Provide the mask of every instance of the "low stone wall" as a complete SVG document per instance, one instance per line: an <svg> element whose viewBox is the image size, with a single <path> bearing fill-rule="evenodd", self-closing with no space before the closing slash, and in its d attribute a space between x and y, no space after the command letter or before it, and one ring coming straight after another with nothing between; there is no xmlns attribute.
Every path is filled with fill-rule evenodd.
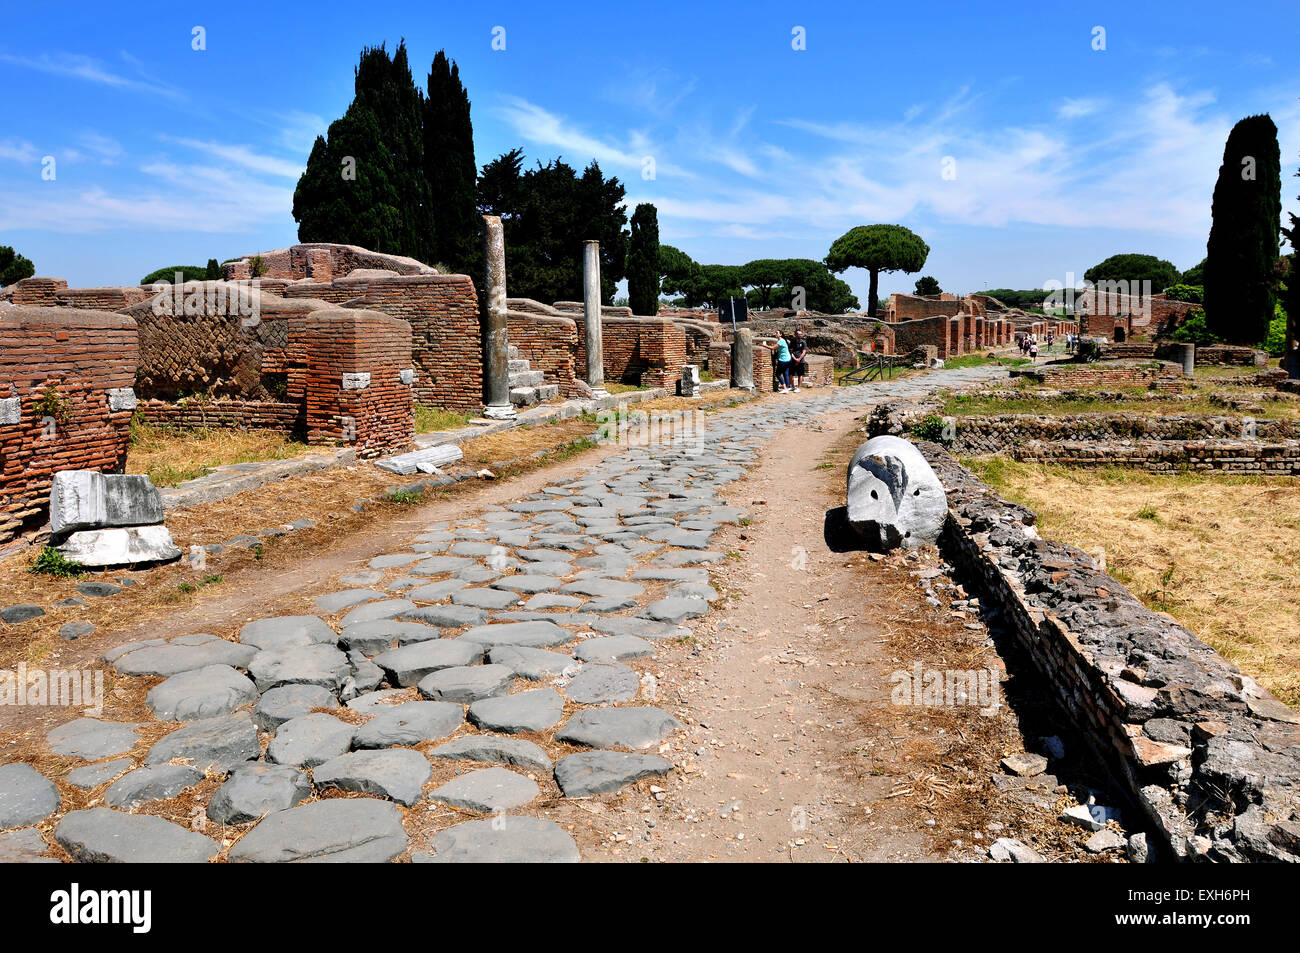
<svg viewBox="0 0 1300 953"><path fill-rule="evenodd" d="M1065 720L1078 731L1158 837L1165 854L1179 859L1227 862L1300 860L1300 717L1182 627L1147 608L1080 550L1037 537L1034 512L1000 498L935 444L922 443L920 447L947 490L950 512L940 544L946 556L973 585L1026 655Z"/></svg>
<svg viewBox="0 0 1300 953"><path fill-rule="evenodd" d="M139 401L135 410L148 422L157 426L184 429L226 428L231 429L268 429L288 434L294 432L300 421L301 406L296 403L269 401L183 399L174 403L160 400Z"/></svg>
<svg viewBox="0 0 1300 953"><path fill-rule="evenodd" d="M1171 392L1181 391L1184 384L1181 365L1171 362L1143 361L1105 361L1098 363L1058 363L1017 368L1011 371L1012 376L1020 376L1044 385L1058 388L1081 387L1142 387Z"/></svg>

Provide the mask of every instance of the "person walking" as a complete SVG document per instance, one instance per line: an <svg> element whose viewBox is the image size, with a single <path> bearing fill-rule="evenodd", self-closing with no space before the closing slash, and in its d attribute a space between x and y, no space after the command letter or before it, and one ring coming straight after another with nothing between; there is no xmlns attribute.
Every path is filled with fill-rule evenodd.
<svg viewBox="0 0 1300 953"><path fill-rule="evenodd" d="M791 373L794 379L793 391L799 393L808 371L808 366L806 361L807 353L807 342L801 328L796 328L794 339L791 345Z"/></svg>
<svg viewBox="0 0 1300 953"><path fill-rule="evenodd" d="M789 345L784 332L779 332L777 342L776 356L778 383L778 393L791 393L790 374L791 357Z"/></svg>

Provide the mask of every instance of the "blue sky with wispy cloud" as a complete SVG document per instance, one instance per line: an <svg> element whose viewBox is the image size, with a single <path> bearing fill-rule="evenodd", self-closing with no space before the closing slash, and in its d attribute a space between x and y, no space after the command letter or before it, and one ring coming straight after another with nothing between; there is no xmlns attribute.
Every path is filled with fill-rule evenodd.
<svg viewBox="0 0 1300 953"><path fill-rule="evenodd" d="M1244 115L1268 111L1280 128L1286 208L1298 211L1300 154L1300 8L1291 0L1228 9L1217 3L1176 3L1000 4L996 15L968 3L869 5L857 3L445 4L437 2L179 5L129 2L30 5L10 9L0 41L0 244L14 244L46 273L80 285L130 283L157 267L280 247L296 240L291 196L314 136L347 107L360 46L405 39L419 83L440 47L458 62L472 101L478 163L520 145L530 161L560 156L580 168L593 158L627 184L629 202L651 201L660 209L661 238L705 262L739 263L757 257L823 257L833 239L857 223L898 222L919 231L933 249L925 270L952 291L1039 286L1121 251L1151 252L1188 268L1203 257L1212 191L1227 131ZM912 276L882 277L883 290L910 290ZM206 28L206 51L190 48L194 26ZM55 181L40 178L45 156L57 160ZM806 50L791 49L795 26L806 32ZM505 27L505 51L490 46L497 26ZM1105 51L1092 49L1097 26L1105 28ZM845 275L865 299L865 275ZM646 157L654 157L655 178L643 178Z"/></svg>

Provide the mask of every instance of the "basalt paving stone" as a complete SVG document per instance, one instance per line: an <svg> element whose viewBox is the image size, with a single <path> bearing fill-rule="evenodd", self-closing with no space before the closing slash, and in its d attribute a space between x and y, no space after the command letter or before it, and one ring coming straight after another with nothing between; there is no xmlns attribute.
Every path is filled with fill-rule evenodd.
<svg viewBox="0 0 1300 953"><path fill-rule="evenodd" d="M397 746L411 746L449 736L464 723L464 710L460 704L429 701L411 701L382 709L368 722L358 729L353 739L354 749L364 749Z"/></svg>
<svg viewBox="0 0 1300 953"><path fill-rule="evenodd" d="M549 534L545 536L538 536L535 541L540 547L564 550L574 552L580 552L590 548L593 544L591 540L585 536L569 537L559 534Z"/></svg>
<svg viewBox="0 0 1300 953"><path fill-rule="evenodd" d="M311 713L316 709L333 709L339 707L339 701L329 689L313 685L286 685L271 689L261 696L253 712L254 722L264 730L273 731L286 722Z"/></svg>
<svg viewBox="0 0 1300 953"><path fill-rule="evenodd" d="M411 549L416 552L422 554L436 554L445 553L452 545L451 541L443 541L439 542L416 542L411 545Z"/></svg>
<svg viewBox="0 0 1300 953"><path fill-rule="evenodd" d="M559 608L575 608L581 604L583 600L579 597L549 593L542 593L533 596L525 603L524 608L531 611L538 611Z"/></svg>
<svg viewBox="0 0 1300 953"><path fill-rule="evenodd" d="M639 675L634 670L617 662L605 661L585 664L574 676L565 688L566 699L573 703L600 705L628 701L636 697L639 689Z"/></svg>
<svg viewBox="0 0 1300 953"><path fill-rule="evenodd" d="M357 587L367 587L379 582L383 579L384 572L376 570L367 570L341 575L338 580L345 585Z"/></svg>
<svg viewBox="0 0 1300 953"><path fill-rule="evenodd" d="M142 676L149 675L169 676L218 664L240 668L245 668L257 651L256 647L230 642L209 634L197 634L173 639L164 644L143 647L123 654L116 659L114 666L121 674Z"/></svg>
<svg viewBox="0 0 1300 953"><path fill-rule="evenodd" d="M287 721L279 726L267 749L267 759L273 763L309 768L322 763L350 750L356 730L354 726L331 715L320 713L311 713Z"/></svg>
<svg viewBox="0 0 1300 953"><path fill-rule="evenodd" d="M45 610L39 606L32 604L16 604L0 608L0 621L11 624L16 624L46 615Z"/></svg>
<svg viewBox="0 0 1300 953"><path fill-rule="evenodd" d="M516 593L500 589L484 588L467 588L452 594L452 603L460 605L468 605L490 610L496 610L505 609L520 602L522 597Z"/></svg>
<svg viewBox="0 0 1300 953"><path fill-rule="evenodd" d="M714 551L678 551L664 553L652 560L655 565L669 567L685 567L717 564L726 560L726 554Z"/></svg>
<svg viewBox="0 0 1300 953"><path fill-rule="evenodd" d="M61 797L55 785L34 768L24 763L13 763L0 766L0 829L27 826L38 823L59 809L61 805Z"/></svg>
<svg viewBox="0 0 1300 953"><path fill-rule="evenodd" d="M53 839L65 849L74 861L86 863L206 863L220 852L222 846L210 838L160 818L143 814L131 814L107 808L69 812L53 830Z"/></svg>
<svg viewBox="0 0 1300 953"><path fill-rule="evenodd" d="M140 739L134 730L144 723L117 723L82 717L58 726L47 733L45 740L54 754L94 760L129 751Z"/></svg>
<svg viewBox="0 0 1300 953"><path fill-rule="evenodd" d="M690 568L652 568L635 571L631 576L635 580L677 582L700 582L707 583L709 579L709 574L707 570Z"/></svg>
<svg viewBox="0 0 1300 953"><path fill-rule="evenodd" d="M370 716L407 701L417 700L418 694L413 688L405 689L391 689L379 690L361 695L347 702L346 707L363 715Z"/></svg>
<svg viewBox="0 0 1300 953"><path fill-rule="evenodd" d="M352 673L352 682L351 689L363 693L377 688L384 678L384 672L359 651L353 650L346 653ZM349 686L345 685L344 693L349 693Z"/></svg>
<svg viewBox="0 0 1300 953"><path fill-rule="evenodd" d="M32 827L0 834L0 864L39 863L59 863L56 859L46 855L48 847L40 832Z"/></svg>
<svg viewBox="0 0 1300 953"><path fill-rule="evenodd" d="M591 569L606 572L612 572L621 575L638 565L637 560L631 556L617 555L597 555L576 559L575 565L584 569Z"/></svg>
<svg viewBox="0 0 1300 953"><path fill-rule="evenodd" d="M312 789L310 779L306 773L293 766L252 762L236 768L229 779L215 792L205 811L209 819L222 824L241 824L258 820L268 815L293 808L310 796Z"/></svg>
<svg viewBox="0 0 1300 953"><path fill-rule="evenodd" d="M171 798L204 779L203 773L187 766L162 764L139 768L123 776L107 788L103 796L104 803L111 807L127 810L131 810L146 802Z"/></svg>
<svg viewBox="0 0 1300 953"><path fill-rule="evenodd" d="M316 767L312 772L314 785L319 789L334 789L387 798L410 807L421 799L423 786L432 775L432 769L427 758L419 752L406 748L386 748L357 751L342 755Z"/></svg>
<svg viewBox="0 0 1300 953"><path fill-rule="evenodd" d="M406 613L402 616L403 620L420 622L444 628L453 629L482 624L488 617L483 610L472 607L447 605L445 606L425 606Z"/></svg>
<svg viewBox="0 0 1300 953"><path fill-rule="evenodd" d="M385 599L385 593L379 591L367 589L350 589L323 595L316 598L313 603L319 610L328 614L332 614L347 608L378 599Z"/></svg>
<svg viewBox="0 0 1300 953"><path fill-rule="evenodd" d="M215 717L257 701L259 694L252 681L227 665L210 665L199 669L172 676L151 689L146 696L146 703L158 719L165 721L187 721Z"/></svg>
<svg viewBox="0 0 1300 953"><path fill-rule="evenodd" d="M407 599L394 599L390 598L362 605L349 611L340 621L340 625L345 628L350 625L370 621L395 618L415 608L415 603Z"/></svg>
<svg viewBox="0 0 1300 953"><path fill-rule="evenodd" d="M351 672L347 657L333 645L313 644L260 652L248 663L248 671L260 692L285 684L314 684L336 691L341 688Z"/></svg>
<svg viewBox="0 0 1300 953"><path fill-rule="evenodd" d="M546 499L542 500L527 500L506 504L509 510L520 513L537 513L551 511L560 511L567 510L574 506L574 502L569 499Z"/></svg>
<svg viewBox="0 0 1300 953"><path fill-rule="evenodd" d="M638 604L634 599L613 596L594 599L582 604L582 613L611 613L634 607Z"/></svg>
<svg viewBox="0 0 1300 953"><path fill-rule="evenodd" d="M377 863L391 861L406 850L408 838L403 827L401 810L394 804L372 798L335 798L308 803L269 816L241 838L229 852L228 861L235 862L285 863L290 862Z"/></svg>
<svg viewBox="0 0 1300 953"><path fill-rule="evenodd" d="M520 807L535 799L541 792L536 782L518 773L503 767L490 767L469 772L458 776L431 792L430 800L442 802L459 809L483 813L498 813Z"/></svg>
<svg viewBox="0 0 1300 953"><path fill-rule="evenodd" d="M177 760L187 762L196 769L205 772L226 773L242 762L256 759L261 751L256 727L248 712L236 712L225 716L186 723L179 729L163 737L149 751L145 759L146 764L160 764Z"/></svg>
<svg viewBox="0 0 1300 953"><path fill-rule="evenodd" d="M706 550L712 539L712 534L708 533L678 530L658 536L651 537L672 546L685 549Z"/></svg>
<svg viewBox="0 0 1300 953"><path fill-rule="evenodd" d="M408 622L389 619L364 622L344 628L338 639L339 646L346 651L357 650L368 656L374 656L399 645L442 638L442 630L436 627L415 622Z"/></svg>
<svg viewBox="0 0 1300 953"><path fill-rule="evenodd" d="M470 580L459 578L430 583L420 580L418 585L407 590L407 598L417 602L439 602L447 598L454 593L465 588L470 584ZM482 567L471 567L476 570Z"/></svg>
<svg viewBox="0 0 1300 953"><path fill-rule="evenodd" d="M376 655L374 661L385 673L390 683L395 686L409 687L417 684L432 673L445 669L472 666L482 660L485 650L482 644L472 640L458 639L424 640Z"/></svg>
<svg viewBox="0 0 1300 953"><path fill-rule="evenodd" d="M422 554L416 553L398 553L382 555L373 558L368 564L370 569L385 569L408 566L422 558Z"/></svg>
<svg viewBox="0 0 1300 953"><path fill-rule="evenodd" d="M497 531L497 540L501 545L511 547L522 546L526 546L530 544L532 536L531 532L527 530L508 530L506 531Z"/></svg>
<svg viewBox="0 0 1300 953"><path fill-rule="evenodd" d="M596 552L602 554L609 554L626 553L633 556L644 555L663 549L661 545L639 539L606 544L596 547Z"/></svg>
<svg viewBox="0 0 1300 953"><path fill-rule="evenodd" d="M464 541L485 541L489 539L489 534L483 530L470 528L461 528L454 531L452 534L457 540ZM476 555L476 553L459 553L459 555Z"/></svg>
<svg viewBox="0 0 1300 953"><path fill-rule="evenodd" d="M409 568L410 574L428 576L440 575L446 573L450 573L476 564L475 560L467 557L447 556L432 556Z"/></svg>
<svg viewBox="0 0 1300 953"><path fill-rule="evenodd" d="M566 577L574 571L573 565L569 563L558 561L552 562L540 562L528 564L527 569L529 575L546 576L561 578Z"/></svg>
<svg viewBox="0 0 1300 953"><path fill-rule="evenodd" d="M120 758L111 761L88 765L70 771L64 776L64 780L73 787L84 790L90 790L116 778L118 775L134 766L134 761L130 758Z"/></svg>
<svg viewBox="0 0 1300 953"><path fill-rule="evenodd" d="M462 641L476 642L490 646L505 645L536 647L546 647L562 645L574 640L575 634L550 621L536 620L492 624L479 626L469 629L460 637Z"/></svg>
<svg viewBox="0 0 1300 953"><path fill-rule="evenodd" d="M60 627L59 634L62 639L70 641L89 635L96 631L96 626L90 622L82 621L73 621L67 623Z"/></svg>
<svg viewBox="0 0 1300 953"><path fill-rule="evenodd" d="M691 634L690 628L648 619L629 617L612 617L598 620L592 623L592 628L599 632L609 635L635 635L646 639L685 638Z"/></svg>
<svg viewBox="0 0 1300 953"><path fill-rule="evenodd" d="M584 595L595 598L612 597L630 598L643 594L646 590L637 583L600 577L582 579L567 583L559 589L563 593Z"/></svg>
<svg viewBox="0 0 1300 953"><path fill-rule="evenodd" d="M502 763L549 773L553 770L553 763L541 747L528 740L508 737L503 738L483 735L468 735L453 740L427 752L429 757L492 763Z"/></svg>
<svg viewBox="0 0 1300 953"><path fill-rule="evenodd" d="M451 548L450 552L455 556L485 557L506 554L506 548L494 543L485 541L456 542Z"/></svg>
<svg viewBox="0 0 1300 953"><path fill-rule="evenodd" d="M555 763L555 779L566 797L582 797L616 791L643 778L666 775L672 768L671 762L658 756L601 750L570 755Z"/></svg>
<svg viewBox="0 0 1300 953"><path fill-rule="evenodd" d="M655 651L653 644L639 637L630 635L620 635L587 639L577 645L574 654L578 660L589 662L635 658L652 657Z"/></svg>
<svg viewBox="0 0 1300 953"><path fill-rule="evenodd" d="M455 540L449 532L441 531L434 531L421 534L415 537L415 541L422 543L445 543L449 544Z"/></svg>
<svg viewBox="0 0 1300 953"><path fill-rule="evenodd" d="M639 615L647 619L674 624L706 614L708 610L708 604L704 599L672 596L658 600L647 605Z"/></svg>
<svg viewBox="0 0 1300 953"><path fill-rule="evenodd" d="M500 577L503 573L499 569L484 567L470 567L456 572L455 578L466 583L475 583L488 582Z"/></svg>
<svg viewBox="0 0 1300 953"><path fill-rule="evenodd" d="M509 666L488 664L447 668L431 673L419 681L418 688L424 698L436 701L471 703L480 699L505 694L512 686L515 676Z"/></svg>
<svg viewBox="0 0 1300 953"><path fill-rule="evenodd" d="M529 594L547 591L553 591L562 585L563 579L555 576L535 575L512 575L495 580L490 584L493 588Z"/></svg>
<svg viewBox="0 0 1300 953"><path fill-rule="evenodd" d="M595 708L578 711L556 734L556 740L597 748L621 747L637 749L645 749L656 745L682 725L665 711L651 707L637 708Z"/></svg>
<svg viewBox="0 0 1300 953"><path fill-rule="evenodd" d="M552 689L541 688L490 698L482 699L470 705L467 715L469 721L484 730L504 732L508 734L543 731L557 724L563 716L564 699Z"/></svg>
<svg viewBox="0 0 1300 953"><path fill-rule="evenodd" d="M427 579L422 577L403 576L394 580L387 585L386 589L391 592L402 592L427 584Z"/></svg>
<svg viewBox="0 0 1300 953"><path fill-rule="evenodd" d="M239 639L241 643L263 650L277 650L316 644L333 644L338 636L331 627L320 618L308 615L263 618L249 623L240 630Z"/></svg>
<svg viewBox="0 0 1300 953"><path fill-rule="evenodd" d="M487 656L489 663L506 666L511 669L516 676L535 681L564 674L567 670L576 669L576 664L572 656L544 649L516 646L501 645L492 647Z"/></svg>
<svg viewBox="0 0 1300 953"><path fill-rule="evenodd" d="M715 601L721 598L720 594L708 583L696 582L683 582L673 586L666 592L669 597L695 598L702 599L709 602Z"/></svg>

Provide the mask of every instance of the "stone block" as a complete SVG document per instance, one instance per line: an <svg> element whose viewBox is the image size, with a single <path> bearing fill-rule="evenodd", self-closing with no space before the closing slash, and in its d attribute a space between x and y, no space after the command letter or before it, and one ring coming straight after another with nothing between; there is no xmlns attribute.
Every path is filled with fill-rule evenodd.
<svg viewBox="0 0 1300 953"><path fill-rule="evenodd" d="M399 372L399 381L403 384L408 385L413 385L415 381L415 371L412 369L405 369Z"/></svg>
<svg viewBox="0 0 1300 953"><path fill-rule="evenodd" d="M86 566L96 567L170 561L180 557L181 551L174 545L169 531L163 524L125 528L112 528L75 531L57 548L68 559Z"/></svg>
<svg viewBox="0 0 1300 953"><path fill-rule="evenodd" d="M50 497L50 518L52 531L56 534L74 530L108 527L143 526L163 522L163 498L147 476L136 474L106 474L92 470L63 470L54 475Z"/></svg>
<svg viewBox="0 0 1300 953"><path fill-rule="evenodd" d="M17 397L0 399L0 426L10 426L20 424L21 416L21 399Z"/></svg>
<svg viewBox="0 0 1300 953"><path fill-rule="evenodd" d="M342 376L342 390L362 390L367 389L370 385L370 373L344 373Z"/></svg>
<svg viewBox="0 0 1300 953"><path fill-rule="evenodd" d="M376 461L375 465L380 468L401 475L410 475L416 472L432 473L438 467L459 461L463 458L463 451L456 445L441 445L399 455Z"/></svg>
<svg viewBox="0 0 1300 953"><path fill-rule="evenodd" d="M108 402L110 411L115 412L134 410L137 405L137 399L133 388L126 387L122 388L112 388L107 391Z"/></svg>

